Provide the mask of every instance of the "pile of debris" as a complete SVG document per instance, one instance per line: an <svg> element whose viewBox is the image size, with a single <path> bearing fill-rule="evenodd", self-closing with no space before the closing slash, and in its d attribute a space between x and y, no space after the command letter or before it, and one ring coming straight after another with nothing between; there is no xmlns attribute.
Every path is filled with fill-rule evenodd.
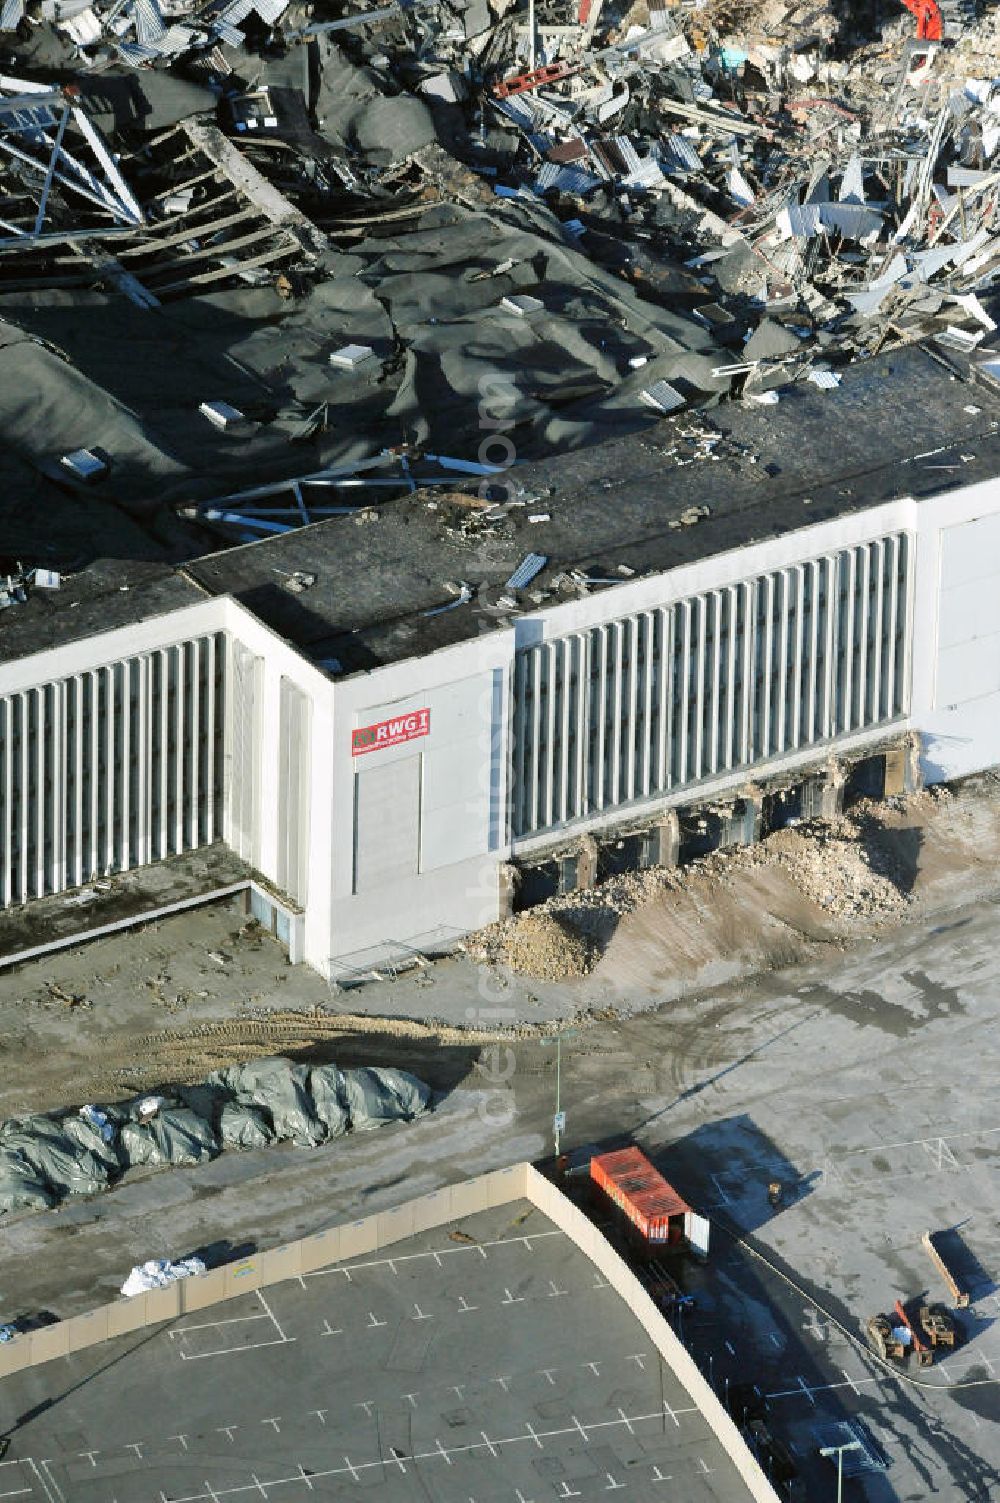
<svg viewBox="0 0 1000 1503"><path fill-rule="evenodd" d="M502 468L480 452L483 424L518 430L518 457L564 449L728 398L772 404L793 380L830 389L844 363L917 340L946 365L971 354L996 328L988 305L997 269L1000 112L995 24L976 25L971 0L949 0L937 40L868 39L830 8L782 0L716 0L667 8L611 0L518 9L512 0L420 0L355 10L315 0L2 0L4 71L0 78L0 422L12 495L88 497L126 507L168 545L211 529L230 540L254 538L428 483L478 482Z"/></svg>
<svg viewBox="0 0 1000 1503"><path fill-rule="evenodd" d="M275 1056L215 1071L204 1083L179 1087L175 1094L147 1096L121 1107L85 1105L76 1111L11 1119L0 1126L0 1216L21 1210L49 1208L73 1195L93 1195L113 1186L130 1168L193 1165L215 1158L222 1150L262 1148L281 1140L309 1146L392 1121L411 1121L430 1109L431 1089L407 1071L378 1067L341 1070L334 1064L309 1067Z"/></svg>
<svg viewBox="0 0 1000 1503"><path fill-rule="evenodd" d="M500 971L547 981L573 980L593 972L627 916L644 909L660 925L670 923L670 914L696 915L700 912L724 926L725 895L752 893L756 910L761 908L760 891L769 891L768 903L775 905L775 892L762 885L763 873L775 873L800 902L803 929L837 944L854 936L875 934L901 919L914 900L916 842L885 819L885 807L865 800L831 822L796 821L776 830L754 845L719 848L682 866L616 873L590 887L559 895L478 932L466 941L468 954ZM726 960L733 960L740 947L755 948L754 919L738 939L728 937ZM675 933L675 960L679 975L691 959ZM766 903L759 915L766 928L777 917ZM929 796L918 795L911 802L917 809ZM708 925L700 940L712 943ZM810 911L821 924L810 925Z"/></svg>
<svg viewBox="0 0 1000 1503"><path fill-rule="evenodd" d="M480 931L467 942L467 949L472 958L502 970L547 981L568 980L587 974L596 962L599 952L592 939L557 910L543 906L499 922Z"/></svg>

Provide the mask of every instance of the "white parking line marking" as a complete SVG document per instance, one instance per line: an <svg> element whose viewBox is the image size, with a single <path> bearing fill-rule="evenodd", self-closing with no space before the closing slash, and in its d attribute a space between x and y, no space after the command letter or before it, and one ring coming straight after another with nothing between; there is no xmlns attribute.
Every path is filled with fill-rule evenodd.
<svg viewBox="0 0 1000 1503"><path fill-rule="evenodd" d="M227 1355L236 1355L294 1342L295 1338L282 1338L252 1344L244 1346L216 1349L206 1352L191 1354L181 1351L179 1354L182 1360L190 1361Z"/></svg>
<svg viewBox="0 0 1000 1503"><path fill-rule="evenodd" d="M641 1423L661 1423L664 1410L679 1424L678 1415L698 1414L695 1404L674 1412L665 1402L662 1410L604 1420L596 1420L585 1425L577 1416L571 1416L572 1424L539 1433L529 1426L523 1433L492 1439L482 1430L482 1440L447 1448L438 1440L434 1449L408 1454L392 1446L390 1458L381 1457L368 1462L356 1463L345 1457L345 1466L311 1470L309 1479L316 1480L348 1475L355 1481L361 1481L362 1473L393 1466L405 1475L409 1464L436 1459L453 1464L453 1457L485 1450L495 1459L501 1454L500 1447L530 1443L537 1446L546 1440L580 1435L588 1445L595 1432L625 1426L633 1427ZM250 1482L187 1497L171 1499L171 1503L216 1503L223 1498L256 1491L267 1497L268 1491L303 1480L300 1469L288 1476L270 1479L264 1482L252 1473ZM699 1458L703 1474L710 1475L712 1470ZM66 1503L61 1498L55 1503Z"/></svg>
<svg viewBox="0 0 1000 1503"><path fill-rule="evenodd" d="M393 1259L379 1259L310 1271L303 1276L307 1279L338 1274L350 1279L352 1272L423 1259L433 1259L438 1267L442 1266L441 1259L446 1256L472 1252L477 1253L484 1259L488 1258L487 1248L498 1247L523 1247L528 1251L533 1251L533 1242L546 1238L566 1236L559 1228L515 1238L498 1238L485 1243L465 1244L397 1256Z"/></svg>
<svg viewBox="0 0 1000 1503"><path fill-rule="evenodd" d="M216 1328L227 1325L243 1324L258 1320L267 1319L267 1315L261 1311L245 1316L228 1318L207 1322L173 1328L167 1334L172 1339L198 1331Z"/></svg>
<svg viewBox="0 0 1000 1503"><path fill-rule="evenodd" d="M256 1292L258 1298L265 1312L269 1316L273 1323L280 1339L283 1341L289 1340L267 1302L262 1291L259 1288Z"/></svg>
<svg viewBox="0 0 1000 1503"><path fill-rule="evenodd" d="M41 1470L32 1457L25 1460L25 1466L30 1466L40 1484L42 1489L50 1503L65 1503L61 1493L48 1473L44 1462L41 1463Z"/></svg>

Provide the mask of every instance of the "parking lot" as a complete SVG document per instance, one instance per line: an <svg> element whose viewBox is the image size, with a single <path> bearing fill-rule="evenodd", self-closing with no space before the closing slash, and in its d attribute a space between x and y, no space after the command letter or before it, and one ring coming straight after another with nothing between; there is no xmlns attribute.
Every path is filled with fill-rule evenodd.
<svg viewBox="0 0 1000 1503"><path fill-rule="evenodd" d="M839 1425L859 1423L871 1456L847 1453L845 1499L1000 1499L1000 1207L997 1194L1000 1135L995 1086L997 1076L995 908L991 905L935 931L912 929L867 954L799 975L794 992L764 979L743 996L744 1017L755 1016L754 1037L742 1057L721 1069L670 1111L654 1107L644 1133L660 1166L714 1223L711 1266L689 1279L698 1298L685 1335L718 1388L750 1380L769 1398L771 1427L796 1451L809 1497L836 1498L836 1466L817 1455ZM892 1317L897 1299L915 1314L924 1302L953 1303L921 1240L928 1229L948 1238L970 1307L952 1311L960 1339L955 1349L937 1352L932 1366L885 1369L868 1352L864 1326L875 1313ZM783 1184L782 1204L770 1207L766 1189L772 1180Z"/></svg>
<svg viewBox="0 0 1000 1503"><path fill-rule="evenodd" d="M527 1503L625 1493L634 1500L680 1498L696 1503L747 1496L702 1416L604 1279L567 1239L528 1205L514 1205L392 1248L393 1253L319 1271L8 1379L2 1392L13 1444L0 1470L0 1496L49 1503L204 1503L257 1496L296 1503L308 1496L362 1495L380 1499Z"/></svg>

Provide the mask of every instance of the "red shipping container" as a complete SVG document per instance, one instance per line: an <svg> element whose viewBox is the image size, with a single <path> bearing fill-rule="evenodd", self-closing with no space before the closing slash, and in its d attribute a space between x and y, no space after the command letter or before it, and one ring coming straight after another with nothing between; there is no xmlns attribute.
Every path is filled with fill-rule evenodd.
<svg viewBox="0 0 1000 1503"><path fill-rule="evenodd" d="M639 1148L632 1147L594 1157L590 1166L591 1178L624 1213L647 1241L661 1243L683 1240L685 1225L684 1219L692 1209L658 1172ZM674 1217L674 1229L672 1238L670 1222Z"/></svg>

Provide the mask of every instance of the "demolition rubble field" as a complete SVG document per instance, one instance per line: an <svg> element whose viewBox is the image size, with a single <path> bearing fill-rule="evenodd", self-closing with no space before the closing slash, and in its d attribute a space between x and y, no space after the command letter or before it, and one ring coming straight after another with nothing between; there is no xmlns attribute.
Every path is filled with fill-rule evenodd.
<svg viewBox="0 0 1000 1503"><path fill-rule="evenodd" d="M538 6L535 27L507 0L451 0L366 10L282 0L6 1L0 12L0 426L8 605L87 573L108 602L141 571L439 484L453 509L484 474L482 402L502 384L504 422L520 462L592 446L689 409L736 402L773 408L796 382L829 393L848 364L917 343L937 365L991 384L1000 118L997 20L952 0L942 44L912 44L913 19L887 4L869 17L776 0L750 4Z"/></svg>

